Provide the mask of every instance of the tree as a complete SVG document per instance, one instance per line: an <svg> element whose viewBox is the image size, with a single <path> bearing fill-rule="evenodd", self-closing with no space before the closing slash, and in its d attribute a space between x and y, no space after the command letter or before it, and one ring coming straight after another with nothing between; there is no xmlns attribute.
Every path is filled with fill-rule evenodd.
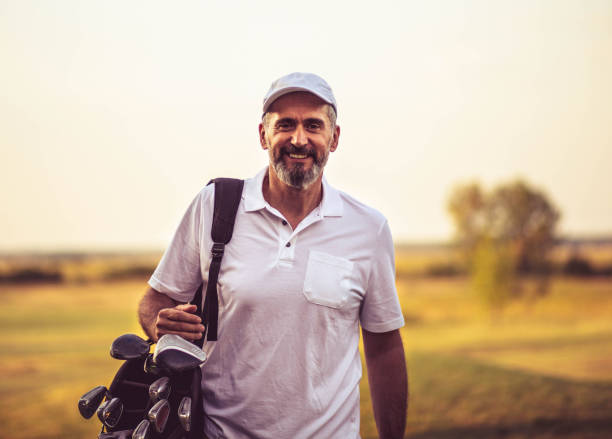
<svg viewBox="0 0 612 439"><path fill-rule="evenodd" d="M558 210L544 193L533 188L521 180L499 185L490 192L483 191L477 182L456 186L452 192L448 202L448 209L455 223L457 237L465 252L475 286L488 305L497 307L502 306L510 298L521 291L517 283L519 273L535 275L539 281L538 293L545 294L547 290L548 271L547 256L554 242L555 230L560 214Z"/></svg>

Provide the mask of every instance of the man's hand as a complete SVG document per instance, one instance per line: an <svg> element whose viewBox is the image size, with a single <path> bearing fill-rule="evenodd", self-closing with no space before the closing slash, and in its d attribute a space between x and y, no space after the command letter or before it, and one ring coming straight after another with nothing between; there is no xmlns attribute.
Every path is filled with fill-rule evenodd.
<svg viewBox="0 0 612 439"><path fill-rule="evenodd" d="M194 314L197 308L196 305L184 304L180 304L164 294L157 291L150 287L144 295L140 302L138 312L140 324L146 333L153 341L157 342L160 337L165 334L176 334L188 340L196 340L202 337L204 329L199 316Z"/></svg>
<svg viewBox="0 0 612 439"><path fill-rule="evenodd" d="M175 334L191 341L200 339L205 329L201 322L201 318L195 314L197 307L193 304L181 304L171 308L164 308L159 311L155 323L155 335L158 340L163 334Z"/></svg>

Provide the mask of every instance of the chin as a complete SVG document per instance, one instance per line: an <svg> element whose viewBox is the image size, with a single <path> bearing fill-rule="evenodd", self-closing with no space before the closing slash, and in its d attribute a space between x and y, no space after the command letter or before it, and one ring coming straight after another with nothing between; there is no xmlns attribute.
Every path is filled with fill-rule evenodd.
<svg viewBox="0 0 612 439"><path fill-rule="evenodd" d="M290 170L284 164L278 163L273 167L279 179L280 180L287 185L294 188L303 190L308 188L317 181L322 173L322 169L315 165L310 169L306 171L300 166L301 169L294 168Z"/></svg>

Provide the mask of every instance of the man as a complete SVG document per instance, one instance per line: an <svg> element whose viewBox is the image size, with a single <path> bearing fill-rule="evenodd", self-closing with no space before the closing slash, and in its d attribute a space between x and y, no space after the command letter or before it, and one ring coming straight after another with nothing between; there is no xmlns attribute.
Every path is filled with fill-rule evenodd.
<svg viewBox="0 0 612 439"><path fill-rule="evenodd" d="M398 329L404 324L395 289L393 249L389 228L384 216L330 186L322 176L329 153L337 149L341 127L336 125L336 102L329 84L314 74L293 73L274 82L265 98L259 136L262 148L268 151L269 165L254 178L246 180L231 242L226 247L218 282L219 306L218 342L203 347L210 355L203 367L202 384L206 416L205 433L208 438L359 438L359 385L361 366L358 344L361 323L375 419L381 438L402 438L406 424L407 381L403 347ZM187 304L202 281L206 284L212 243L210 236L214 192L212 185L204 188L191 204L152 278L139 309L141 325L153 340L170 332L191 340L200 338L204 329L193 305Z"/></svg>

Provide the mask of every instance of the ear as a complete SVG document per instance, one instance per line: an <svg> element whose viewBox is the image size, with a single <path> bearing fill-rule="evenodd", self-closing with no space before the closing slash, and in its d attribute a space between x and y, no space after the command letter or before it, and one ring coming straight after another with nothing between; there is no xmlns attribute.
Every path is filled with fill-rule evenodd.
<svg viewBox="0 0 612 439"><path fill-rule="evenodd" d="M263 123L260 123L258 128L259 132L259 138L262 149L266 150L268 149L267 144L265 137L265 128Z"/></svg>
<svg viewBox="0 0 612 439"><path fill-rule="evenodd" d="M338 146L339 142L340 132L340 126L336 125L334 130L333 137L332 141L330 145L330 151L332 152L336 150Z"/></svg>

